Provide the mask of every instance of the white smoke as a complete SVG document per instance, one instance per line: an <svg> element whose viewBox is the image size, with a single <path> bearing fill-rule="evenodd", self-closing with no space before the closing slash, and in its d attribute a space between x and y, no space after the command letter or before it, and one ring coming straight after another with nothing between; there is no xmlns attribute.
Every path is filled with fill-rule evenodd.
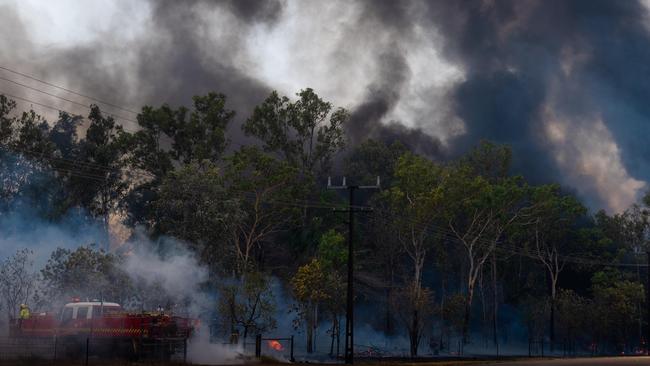
<svg viewBox="0 0 650 366"><path fill-rule="evenodd" d="M235 364L242 363L246 359L244 356L244 349L242 345L235 345L215 343L209 341L209 335L206 328L201 328L198 333L191 340L188 344L188 362L204 365Z"/></svg>

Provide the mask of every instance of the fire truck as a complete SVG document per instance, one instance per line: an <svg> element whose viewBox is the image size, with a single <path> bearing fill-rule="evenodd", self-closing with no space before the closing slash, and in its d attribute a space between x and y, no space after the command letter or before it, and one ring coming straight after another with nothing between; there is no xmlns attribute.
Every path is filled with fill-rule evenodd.
<svg viewBox="0 0 650 366"><path fill-rule="evenodd" d="M65 305L59 313L46 312L33 314L27 319L17 319L10 324L10 336L17 338L50 338L57 342L64 355L72 356L83 351L83 347L92 341L94 353L107 352L111 354L138 357L149 353L162 354L166 357L185 349L187 340L192 334L198 322L192 319L168 314L163 311L134 313L127 312L118 304L113 302L93 301L83 302L75 301Z"/></svg>

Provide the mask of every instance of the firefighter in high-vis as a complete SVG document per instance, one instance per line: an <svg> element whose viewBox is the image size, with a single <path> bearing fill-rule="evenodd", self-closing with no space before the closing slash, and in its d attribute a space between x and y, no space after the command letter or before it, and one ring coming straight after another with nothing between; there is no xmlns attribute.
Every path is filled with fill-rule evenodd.
<svg viewBox="0 0 650 366"><path fill-rule="evenodd" d="M27 305L25 304L21 304L20 306L20 310L19 315L20 319L29 319L30 315L30 311Z"/></svg>
<svg viewBox="0 0 650 366"><path fill-rule="evenodd" d="M20 305L19 318L19 327L22 327L22 324L24 320L29 319L30 315L30 312L28 307L26 304L22 304Z"/></svg>

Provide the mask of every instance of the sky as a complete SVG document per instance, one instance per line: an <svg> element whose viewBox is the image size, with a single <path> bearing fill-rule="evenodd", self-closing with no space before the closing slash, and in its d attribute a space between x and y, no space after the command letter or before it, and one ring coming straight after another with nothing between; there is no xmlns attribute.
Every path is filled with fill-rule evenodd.
<svg viewBox="0 0 650 366"><path fill-rule="evenodd" d="M625 209L647 191L650 178L650 147L647 143L650 87L645 85L650 75L650 25L647 1L559 0L407 0L398 2L389 0L267 0L202 0L0 0L0 65L136 111L144 104L188 104L192 95L215 91L225 93L240 122L272 89L289 96L309 86L325 99L352 111L349 132L353 145L369 137L391 141L399 139L422 154L441 160L457 157L483 138L513 146L514 169L535 183L558 182L580 196L593 209L603 208L614 213ZM81 107L0 79L0 91L80 114L88 113ZM0 78L8 78L86 104L92 102L0 69ZM134 127L135 114L107 107L127 129ZM31 106L46 116L55 112L32 102ZM234 128L234 139L244 137Z"/></svg>

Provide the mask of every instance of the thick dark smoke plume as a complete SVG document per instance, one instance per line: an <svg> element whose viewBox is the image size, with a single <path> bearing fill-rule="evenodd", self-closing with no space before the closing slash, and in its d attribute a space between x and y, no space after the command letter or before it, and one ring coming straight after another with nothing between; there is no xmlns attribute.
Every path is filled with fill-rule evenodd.
<svg viewBox="0 0 650 366"><path fill-rule="evenodd" d="M44 46L36 43L25 20L17 15L18 3L0 5L0 31L10 36L0 40L3 52L0 63L135 109L144 104L188 104L191 96L217 90L229 96L229 106L238 112L238 123L275 87L289 95L299 88L314 87L324 98L351 109L352 119L347 129L353 146L368 138L401 142L419 152L440 160L457 156L482 139L509 144L514 148L514 171L536 182L556 181L573 187L594 206L620 210L637 198L650 178L650 145L646 143L650 68L650 36L647 6L637 0L430 0L368 0L328 2L230 0L212 1L145 0L120 7L110 27L90 42L61 46ZM144 27L143 37L114 38L125 21ZM142 13L142 4L147 5L148 18L138 21L132 14ZM273 42L271 49L251 56L250 50L266 46ZM233 140L244 139L236 125L232 127ZM278 30L280 41L265 36ZM425 83L439 76L450 81ZM455 70L451 78L443 75L449 67Z"/></svg>
<svg viewBox="0 0 650 366"><path fill-rule="evenodd" d="M650 176L650 147L646 142L648 127L650 86L646 82L650 74L650 37L646 7L637 1L581 0L571 1L550 0L500 1L431 1L428 8L430 21L443 35L445 57L463 66L466 79L453 90L454 111L464 121L467 132L455 142L461 152L482 137L513 145L517 170L539 181L558 180L566 182L553 158L561 153L566 160L580 157L579 146L589 133L598 127L595 122L600 119L609 131L620 150L623 166L632 177L647 181ZM552 118L565 119L563 134L566 138L560 152L550 147L545 129ZM598 204L611 207L618 202L607 201L601 194ZM571 165L577 167L588 163L575 160ZM572 183L593 184L581 179Z"/></svg>

